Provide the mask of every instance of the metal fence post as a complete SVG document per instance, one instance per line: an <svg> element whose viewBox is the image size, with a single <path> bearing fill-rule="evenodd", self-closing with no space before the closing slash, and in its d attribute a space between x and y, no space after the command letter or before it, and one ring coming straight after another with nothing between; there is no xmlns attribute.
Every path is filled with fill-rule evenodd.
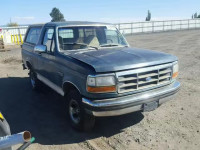
<svg viewBox="0 0 200 150"><path fill-rule="evenodd" d="M133 23L131 23L131 36L133 33Z"/></svg>
<svg viewBox="0 0 200 150"><path fill-rule="evenodd" d="M11 34L11 43L13 43L13 38Z"/></svg>
<svg viewBox="0 0 200 150"><path fill-rule="evenodd" d="M20 33L20 39L22 45L23 43L22 35Z"/></svg>
<svg viewBox="0 0 200 150"><path fill-rule="evenodd" d="M15 35L13 35L14 37L14 43L16 43Z"/></svg>
<svg viewBox="0 0 200 150"><path fill-rule="evenodd" d="M18 36L20 36L21 35L20 30L20 28L18 28ZM20 37L20 42L22 42L21 39Z"/></svg>
<svg viewBox="0 0 200 150"><path fill-rule="evenodd" d="M120 24L119 22L118 27L118 28L121 33L120 28Z"/></svg>
<svg viewBox="0 0 200 150"><path fill-rule="evenodd" d="M163 31L165 31L164 28L165 27L164 20L163 22Z"/></svg>
<svg viewBox="0 0 200 150"><path fill-rule="evenodd" d="M16 35L17 39L17 44L20 45L19 42L19 37L20 36Z"/></svg>
<svg viewBox="0 0 200 150"><path fill-rule="evenodd" d="M152 32L154 32L154 20L152 23Z"/></svg>
<svg viewBox="0 0 200 150"><path fill-rule="evenodd" d="M142 34L144 30L143 31L144 25L144 23L140 23L142 24Z"/></svg>
<svg viewBox="0 0 200 150"><path fill-rule="evenodd" d="M171 32L173 28L173 21L171 21Z"/></svg>

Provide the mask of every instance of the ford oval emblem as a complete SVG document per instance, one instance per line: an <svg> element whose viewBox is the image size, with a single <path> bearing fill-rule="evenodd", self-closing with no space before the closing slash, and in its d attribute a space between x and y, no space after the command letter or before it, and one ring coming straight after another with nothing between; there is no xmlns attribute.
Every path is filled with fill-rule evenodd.
<svg viewBox="0 0 200 150"><path fill-rule="evenodd" d="M146 80L147 81L151 81L153 79L151 77L147 77Z"/></svg>

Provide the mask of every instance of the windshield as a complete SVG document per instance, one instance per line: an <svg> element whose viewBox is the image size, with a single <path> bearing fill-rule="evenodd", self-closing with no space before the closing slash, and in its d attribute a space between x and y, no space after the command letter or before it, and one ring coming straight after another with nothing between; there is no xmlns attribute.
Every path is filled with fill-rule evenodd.
<svg viewBox="0 0 200 150"><path fill-rule="evenodd" d="M77 50L90 48L94 48L98 49L102 47L112 47L123 46L123 47L128 45L126 41L122 35L115 27L111 26L92 26L90 27L80 26L78 27L63 27L58 29L58 34L59 46L60 50Z"/></svg>

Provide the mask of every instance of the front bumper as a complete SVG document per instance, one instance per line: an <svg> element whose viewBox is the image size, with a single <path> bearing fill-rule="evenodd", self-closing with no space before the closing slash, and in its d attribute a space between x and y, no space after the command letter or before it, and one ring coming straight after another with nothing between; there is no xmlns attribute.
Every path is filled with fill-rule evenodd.
<svg viewBox="0 0 200 150"><path fill-rule="evenodd" d="M180 88L180 84L177 80L172 83L164 87L140 93L127 96L119 97L110 99L96 100L93 101L86 98L82 98L82 101L84 105L87 112L95 116L101 117L106 116L114 116L121 115L137 111L143 110L143 108L144 104L155 101L158 101L159 106L165 102L173 98L173 96L177 93Z"/></svg>

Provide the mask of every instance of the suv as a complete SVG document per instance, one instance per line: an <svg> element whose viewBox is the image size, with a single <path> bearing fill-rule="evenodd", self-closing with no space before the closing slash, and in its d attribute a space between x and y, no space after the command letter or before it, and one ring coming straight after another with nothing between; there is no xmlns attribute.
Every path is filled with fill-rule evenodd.
<svg viewBox="0 0 200 150"><path fill-rule="evenodd" d="M130 47L126 40L114 25L110 24L89 22L53 22L42 25L32 25L28 28L22 48L23 67L29 69L30 80L33 90L39 89L41 82L47 85L61 95L65 96L66 104L66 111L71 124L75 128L81 130L86 130L91 129L94 125L95 117L114 116L120 115L142 110L147 111L153 110L171 98L179 90L180 84L176 79L178 74L178 64L177 57L169 54L148 50L139 49Z"/></svg>

